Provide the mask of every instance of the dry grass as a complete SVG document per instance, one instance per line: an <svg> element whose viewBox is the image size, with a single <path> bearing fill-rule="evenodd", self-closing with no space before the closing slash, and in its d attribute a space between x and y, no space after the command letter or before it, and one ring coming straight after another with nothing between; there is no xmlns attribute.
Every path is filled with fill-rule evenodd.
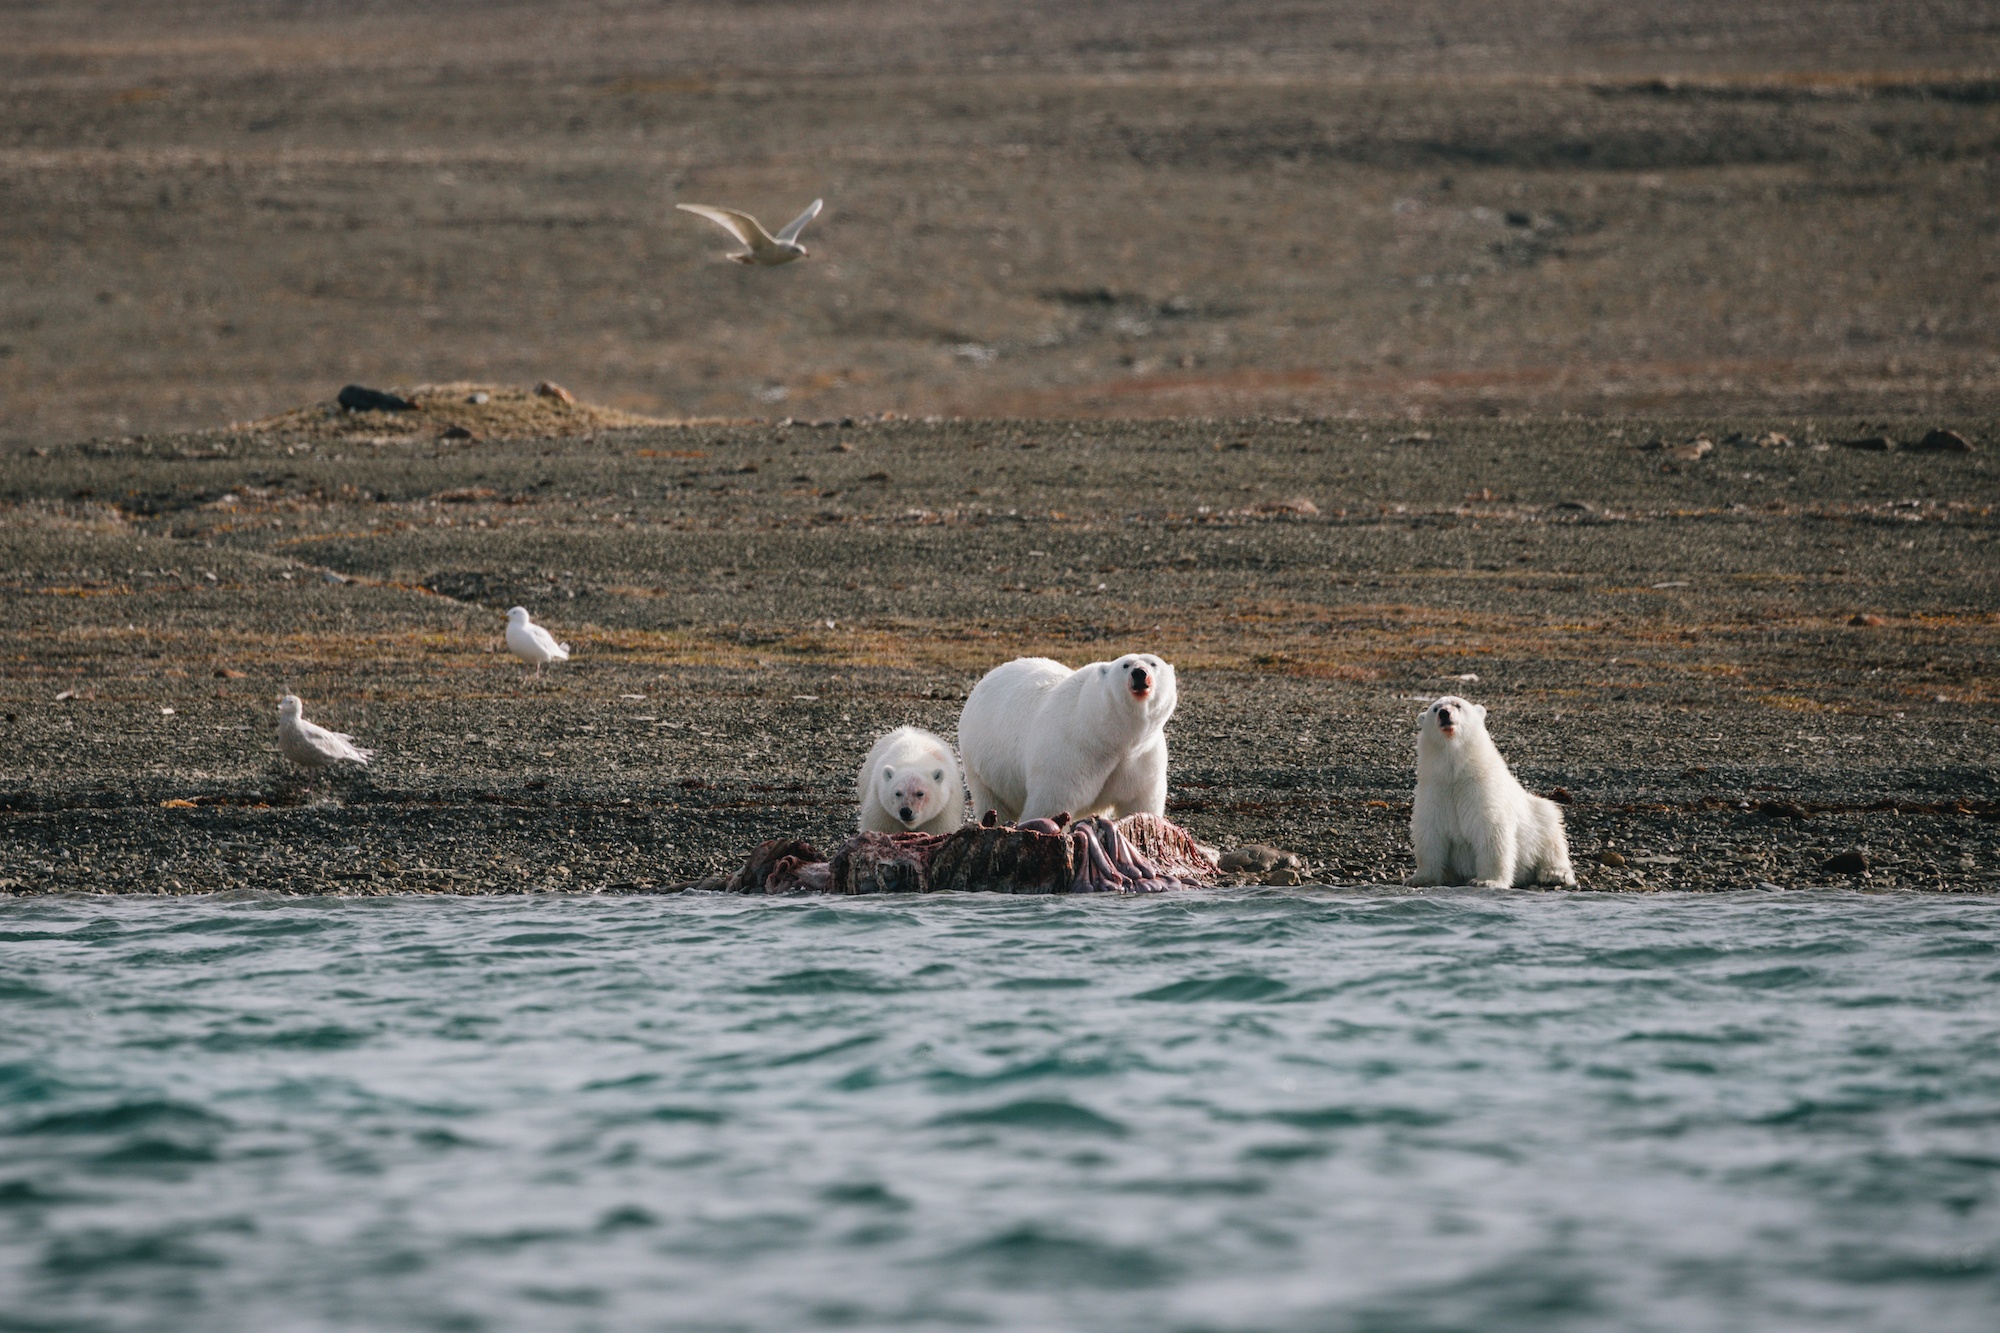
<svg viewBox="0 0 2000 1333"><path fill-rule="evenodd" d="M473 439L549 439L585 435L595 430L664 425L681 423L579 401L558 386L545 384L527 388L465 382L391 387L388 391L415 405L406 411L348 411L334 402L317 403L251 421L231 424L227 433L269 436L289 441L400 439L443 435L455 429L467 431Z"/></svg>
<svg viewBox="0 0 2000 1333"><path fill-rule="evenodd" d="M1044 655L1075 663L1103 652L1104 644L1139 637L1184 671L1221 672L1360 684L1412 679L1446 661L1496 674L1515 663L1567 664L1579 688L1540 693L1579 696L1610 690L1647 692L1668 701L1696 693L1792 712L1879 710L1907 698L2000 703L2000 677L1981 674L1933 684L1891 671L1862 686L1823 671L1810 645L1827 632L1921 637L1927 647L1977 662L2000 657L2000 616L1939 618L1856 631L1824 617L1800 616L1748 625L1732 620L1679 621L1671 631L1614 622L1547 623L1528 616L1472 615L1398 604L1336 606L1252 603L1206 627L1168 626L1156 631L1134 619L953 621L919 624L885 618L807 627L749 622L663 630L577 625L565 631L584 666L753 670L774 666L889 670L972 678L1001 656ZM462 697L490 672L497 688L512 688L520 670L493 633L422 627L271 632L173 625L150 615L145 625L58 625L0 635L0 653L18 665L9 673L18 684L85 674L100 679L159 674L134 658L144 650L203 669L214 662L258 677L354 672L360 694L385 698ZM135 596L130 588L37 588L38 595L100 599ZM1624 657L1624 667L1592 669Z"/></svg>

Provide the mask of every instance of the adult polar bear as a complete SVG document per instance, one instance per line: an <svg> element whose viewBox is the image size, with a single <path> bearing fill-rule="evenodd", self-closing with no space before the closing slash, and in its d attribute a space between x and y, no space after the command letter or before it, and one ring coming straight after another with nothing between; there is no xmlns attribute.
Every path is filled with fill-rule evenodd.
<svg viewBox="0 0 2000 1333"><path fill-rule="evenodd" d="M1434 700L1420 715L1416 790L1411 825L1417 870L1404 883L1415 886L1469 883L1477 887L1504 888L1536 883L1575 885L1560 808L1550 801L1528 793L1511 773L1485 727L1486 708L1452 695Z"/></svg>
<svg viewBox="0 0 2000 1333"><path fill-rule="evenodd" d="M958 738L976 819L991 810L1010 823L1068 813L1078 819L1094 815L1165 814L1168 756L1164 728L1178 703L1174 668L1155 655L1139 653L1072 669L1047 658L1017 658L990 671L971 691L960 718Z"/></svg>

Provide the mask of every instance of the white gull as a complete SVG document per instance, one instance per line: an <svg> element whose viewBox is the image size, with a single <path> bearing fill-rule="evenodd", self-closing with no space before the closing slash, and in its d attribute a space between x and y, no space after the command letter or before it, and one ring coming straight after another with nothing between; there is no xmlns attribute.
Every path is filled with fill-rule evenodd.
<svg viewBox="0 0 2000 1333"><path fill-rule="evenodd" d="M748 249L726 256L735 262L748 265L779 266L807 256L810 252L796 241L803 228L819 214L823 206L823 199L816 199L803 212L784 227L775 237L771 236L753 216L736 210L696 204L677 204L677 208L715 222L733 234Z"/></svg>
<svg viewBox="0 0 2000 1333"><path fill-rule="evenodd" d="M294 694L285 694L280 701L278 734L280 754L286 759L313 774L341 761L353 762L365 766L374 752L355 745L351 736L331 731L304 719L302 699Z"/></svg>
<svg viewBox="0 0 2000 1333"><path fill-rule="evenodd" d="M533 664L538 677L544 665L552 661L568 661L571 649L567 643L558 643L546 629L533 623L529 612L523 607L517 606L509 610L506 643L512 653L526 662Z"/></svg>

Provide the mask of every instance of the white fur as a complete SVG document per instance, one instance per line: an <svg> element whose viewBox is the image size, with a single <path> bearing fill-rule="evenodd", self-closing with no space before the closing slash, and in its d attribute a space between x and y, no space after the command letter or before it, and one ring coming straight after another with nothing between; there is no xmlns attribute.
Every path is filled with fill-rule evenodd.
<svg viewBox="0 0 2000 1333"><path fill-rule="evenodd" d="M963 823L964 789L959 763L946 742L931 732L904 725L885 734L876 741L858 772L859 828L864 831L950 833ZM906 822L900 815L906 808L912 815Z"/></svg>
<svg viewBox="0 0 2000 1333"><path fill-rule="evenodd" d="M1553 802L1528 793L1512 775L1485 727L1486 708L1451 695L1433 701L1420 716L1416 788L1411 825L1417 870L1404 883L1417 886L1466 883L1487 888L1514 887L1533 883L1575 885L1561 811ZM1440 722L1450 718L1454 734L1447 736Z"/></svg>
<svg viewBox="0 0 2000 1333"><path fill-rule="evenodd" d="M987 673L970 693L960 719L959 738L976 819L991 809L1008 822L1054 816L1065 811L1076 817L1146 813L1164 816L1169 752L1163 730L1178 703L1174 668L1152 654L1129 654L1114 661L1089 664L1074 671L1048 658L1018 658ZM1134 669L1145 672L1146 694L1136 697L1131 688Z"/></svg>

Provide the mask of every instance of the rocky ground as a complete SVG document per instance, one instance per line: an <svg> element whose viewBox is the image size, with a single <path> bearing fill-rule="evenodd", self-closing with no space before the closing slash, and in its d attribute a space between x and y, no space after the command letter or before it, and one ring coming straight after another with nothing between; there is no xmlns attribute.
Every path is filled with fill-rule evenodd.
<svg viewBox="0 0 2000 1333"><path fill-rule="evenodd" d="M874 734L903 721L951 733L963 695L986 667L1024 652L1081 662L1145 647L1179 665L1170 813L1208 843L1265 842L1300 852L1320 883L1393 882L1405 873L1416 701L1448 691L1486 702L1494 736L1532 790L1561 792L1588 888L1718 889L1851 883L1896 890L2000 890L2000 551L2000 420L1976 417L1561 421L874 421L592 429L583 435L451 438L442 397L420 431L407 413L304 411L251 430L13 447L0 457L0 811L9 850L0 878L10 892L657 890L734 865L761 839L795 832L830 847L853 819L852 772ZM308 790L275 755L275 699L284 689L304 695L311 716L377 749L377 763ZM540 682L501 650L503 611L525 603L577 651ZM1956 430L1971 452L1910 449L1936 426Z"/></svg>
<svg viewBox="0 0 2000 1333"><path fill-rule="evenodd" d="M589 399L651 417L858 416L883 410L974 416L1980 413L2000 411L2000 84L1990 0L1620 0L1373 0L1336 4L1131 0L1035 7L1010 0L680 0L673 4L444 0L369 6L135 0L11 6L0 82L0 439L24 444L251 420L358 381L558 380ZM731 204L775 224L824 196L807 263L765 272L723 262L728 238L675 203Z"/></svg>

